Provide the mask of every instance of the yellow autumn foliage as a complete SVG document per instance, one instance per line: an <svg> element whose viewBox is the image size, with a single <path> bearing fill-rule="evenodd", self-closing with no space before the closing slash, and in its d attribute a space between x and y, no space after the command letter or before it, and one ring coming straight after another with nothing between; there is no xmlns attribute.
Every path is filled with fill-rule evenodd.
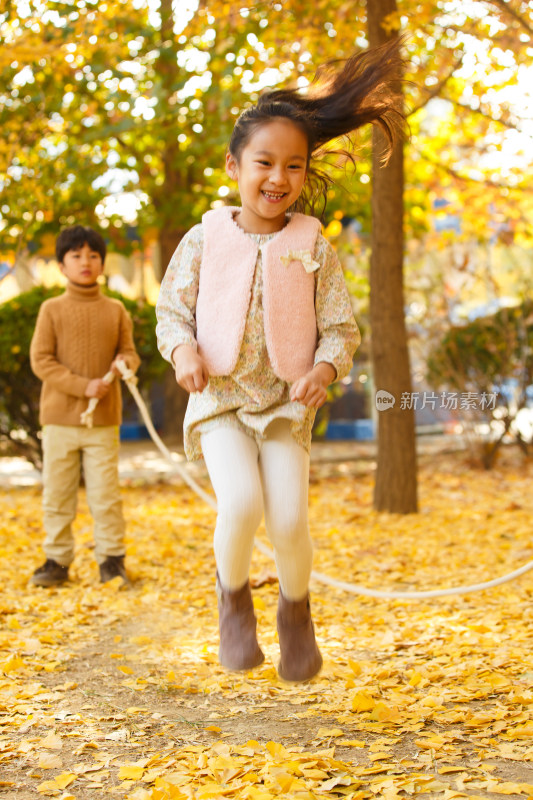
<svg viewBox="0 0 533 800"><path fill-rule="evenodd" d="M3 713L0 734L1 792L76 800L111 796L125 800L268 800L272 798L388 800L417 795L439 798L505 796L533 798L533 573L488 592L414 601L370 599L312 583L312 608L325 669L309 684L286 684L277 677L278 646L275 630L277 588L273 563L256 551L252 571L259 639L266 654L265 664L249 673L228 673L219 666L212 538L214 512L177 481L171 485L124 485L123 498L128 524L127 547L131 589L99 584L92 551L91 520L82 494L76 529L77 549L69 584L51 591L28 586L27 579L42 557L41 500L39 489L0 490L0 586L0 707ZM487 473L472 472L458 457L422 468L420 484L421 514L404 516L378 514L371 509L372 480L368 474L314 468L309 492L316 570L372 588L426 589L478 582L506 573L533 558L532 466L526 461Z"/></svg>

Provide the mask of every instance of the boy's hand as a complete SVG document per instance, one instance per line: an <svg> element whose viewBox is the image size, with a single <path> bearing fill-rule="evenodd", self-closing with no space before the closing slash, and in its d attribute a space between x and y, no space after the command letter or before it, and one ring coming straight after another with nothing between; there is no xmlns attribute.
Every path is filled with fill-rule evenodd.
<svg viewBox="0 0 533 800"><path fill-rule="evenodd" d="M89 398L96 398L101 399L106 396L110 389L110 385L101 379L97 378L90 381L85 391L85 396Z"/></svg>
<svg viewBox="0 0 533 800"><path fill-rule="evenodd" d="M320 362L304 376L296 381L292 386L290 392L290 399L294 402L299 402L309 407L318 409L326 402L328 385L334 381L336 377L336 371L333 366L326 362Z"/></svg>
<svg viewBox="0 0 533 800"><path fill-rule="evenodd" d="M174 364L176 381L183 388L190 393L201 392L207 386L209 378L209 373L204 360L198 354L195 348L189 345L182 345L174 349L171 357Z"/></svg>

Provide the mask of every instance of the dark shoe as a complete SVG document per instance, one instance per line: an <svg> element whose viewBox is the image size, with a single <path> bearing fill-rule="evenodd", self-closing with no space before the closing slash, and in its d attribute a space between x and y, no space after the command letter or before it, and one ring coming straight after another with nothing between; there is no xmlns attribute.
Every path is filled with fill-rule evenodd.
<svg viewBox="0 0 533 800"><path fill-rule="evenodd" d="M68 573L69 567L61 565L52 559L47 559L41 567L37 568L30 579L30 583L38 586L49 587L64 584L68 579Z"/></svg>
<svg viewBox="0 0 533 800"><path fill-rule="evenodd" d="M125 569L124 560L124 556L109 556L99 565L100 575L100 582L105 583L112 580L117 577L120 577L125 585L129 584L129 580Z"/></svg>
<svg viewBox="0 0 533 800"><path fill-rule="evenodd" d="M305 681L311 679L320 671L322 664L322 657L316 643L308 595L300 601L290 601L285 598L280 591L277 615L277 624L281 655L278 671L281 678L288 681Z"/></svg>
<svg viewBox="0 0 533 800"><path fill-rule="evenodd" d="M256 621L249 581L241 588L233 591L225 590L221 585L217 574L217 588L220 638L219 657L220 663L225 667L231 670L248 670L261 664L264 660L264 655L258 644L256 636Z"/></svg>

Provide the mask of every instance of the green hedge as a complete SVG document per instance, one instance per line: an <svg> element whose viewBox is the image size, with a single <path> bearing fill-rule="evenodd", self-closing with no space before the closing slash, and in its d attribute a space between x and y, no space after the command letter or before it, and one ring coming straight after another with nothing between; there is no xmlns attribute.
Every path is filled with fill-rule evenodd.
<svg viewBox="0 0 533 800"><path fill-rule="evenodd" d="M31 371L29 355L29 349L39 309L43 301L62 292L60 287L51 288L37 287L0 305L0 442L4 449L24 456L37 466L41 465L41 447L39 433L39 400L41 384ZM106 294L122 301L133 319L134 341L142 362L137 373L140 386L144 389L163 376L168 366L157 351L155 331L156 320L154 307L143 301L136 301L104 289Z"/></svg>
<svg viewBox="0 0 533 800"><path fill-rule="evenodd" d="M517 306L502 309L495 314L477 319L464 325L452 326L429 355L427 366L427 377L430 384L436 387L452 388L461 391L489 391L507 379L516 377L524 388L533 381L533 302L529 300Z"/></svg>
<svg viewBox="0 0 533 800"><path fill-rule="evenodd" d="M479 441L481 460L486 469L492 467L498 449L506 436L513 434L517 443L528 453L528 444L514 428L513 424L517 413L527 403L526 388L533 383L533 301L528 299L519 305L503 309L492 315L474 320L464 325L452 326L430 353L427 364L427 378L429 385L437 388L488 395L501 389L511 378L517 386L516 403L508 404L503 393L499 395L495 409L488 408L477 416L489 423L499 420L493 426L493 435Z"/></svg>

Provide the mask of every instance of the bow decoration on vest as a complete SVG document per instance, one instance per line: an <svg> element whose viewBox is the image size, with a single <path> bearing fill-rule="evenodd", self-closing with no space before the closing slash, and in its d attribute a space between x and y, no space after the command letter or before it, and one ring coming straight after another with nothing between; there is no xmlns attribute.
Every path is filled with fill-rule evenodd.
<svg viewBox="0 0 533 800"><path fill-rule="evenodd" d="M300 261L308 274L316 270L320 267L320 263L313 260L311 252L308 250L300 250L294 251L290 250L287 255L281 256L280 259L284 265L289 266L292 261Z"/></svg>

